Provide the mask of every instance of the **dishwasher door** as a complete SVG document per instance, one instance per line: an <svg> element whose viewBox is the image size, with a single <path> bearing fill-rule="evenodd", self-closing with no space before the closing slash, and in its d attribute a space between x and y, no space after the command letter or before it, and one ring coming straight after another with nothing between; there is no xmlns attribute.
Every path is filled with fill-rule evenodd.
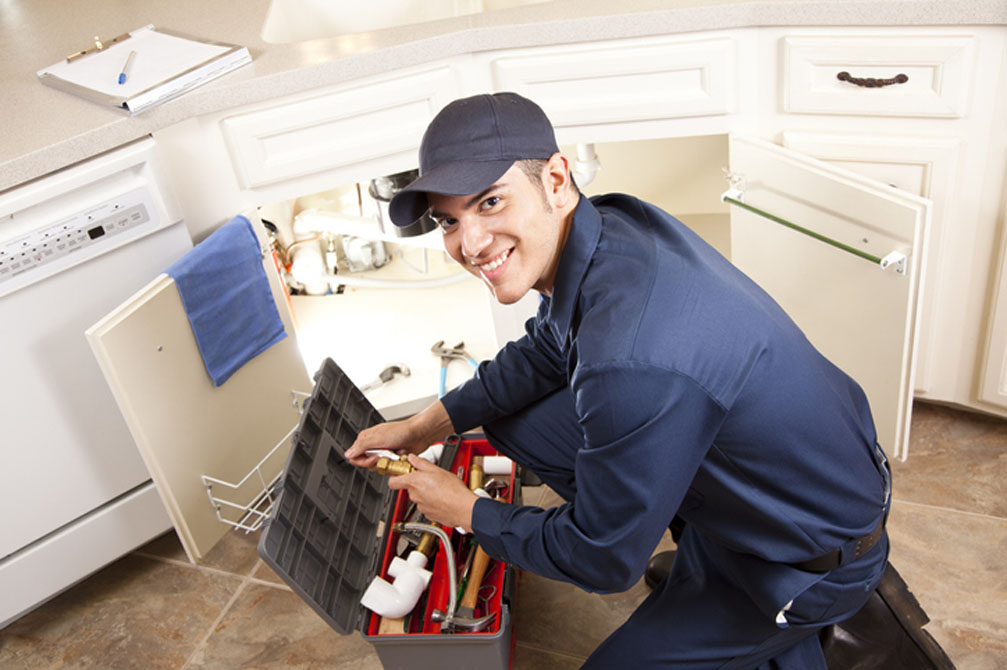
<svg viewBox="0 0 1007 670"><path fill-rule="evenodd" d="M189 250L192 244L179 210L163 181L153 140L145 140L0 195L0 311L4 330L0 359L6 382L0 388L0 470L5 476L0 495L0 587L0 625L168 528L168 519L163 509L140 491L151 479L86 342L84 330ZM129 507L146 510L138 516Z"/></svg>

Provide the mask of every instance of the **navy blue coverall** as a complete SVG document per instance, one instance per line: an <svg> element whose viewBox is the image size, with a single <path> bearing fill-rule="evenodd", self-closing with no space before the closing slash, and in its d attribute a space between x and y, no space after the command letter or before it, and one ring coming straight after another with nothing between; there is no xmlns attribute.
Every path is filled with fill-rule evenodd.
<svg viewBox="0 0 1007 670"><path fill-rule="evenodd" d="M548 578L570 582L592 592L617 592L633 587L676 513L688 523L670 576L591 657L585 667L825 668L815 630L855 613L882 576L888 552L886 535L865 555L852 562L854 539L872 533L885 513L890 483L862 388L820 354L771 298L688 228L662 210L629 196L614 194L580 199L561 257L551 299L543 297L537 316L526 323L526 335L505 347L470 380L441 399L457 431L482 426L493 445L535 472L567 502L547 510L480 499L472 512L474 533L488 554ZM843 547L845 565L828 572L810 572L792 566Z"/></svg>

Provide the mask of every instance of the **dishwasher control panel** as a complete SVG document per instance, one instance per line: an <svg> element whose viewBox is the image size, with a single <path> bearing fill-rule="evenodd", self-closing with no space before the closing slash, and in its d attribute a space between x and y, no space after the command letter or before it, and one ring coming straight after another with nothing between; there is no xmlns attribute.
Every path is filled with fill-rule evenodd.
<svg viewBox="0 0 1007 670"><path fill-rule="evenodd" d="M0 296L118 247L150 229L152 205L147 188L139 188L50 224L49 223L11 239L0 241Z"/></svg>

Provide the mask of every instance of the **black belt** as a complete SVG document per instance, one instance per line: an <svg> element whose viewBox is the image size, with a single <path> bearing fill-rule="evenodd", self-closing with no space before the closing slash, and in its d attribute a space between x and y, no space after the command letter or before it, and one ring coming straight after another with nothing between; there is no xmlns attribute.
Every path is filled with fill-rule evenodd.
<svg viewBox="0 0 1007 670"><path fill-rule="evenodd" d="M886 512L882 517L875 529L869 534L856 539L851 556L844 562L842 549L838 548L824 555L806 561L789 564L794 567L809 572L827 572L853 562L861 557L874 547L883 534L887 516Z"/></svg>
<svg viewBox="0 0 1007 670"><path fill-rule="evenodd" d="M884 511L876 528L869 534L846 543L843 547L838 548L824 555L806 561L789 564L799 569L811 572L826 572L851 563L860 558L876 545L884 531L889 510L891 491L891 474L885 454L879 445L875 443L873 453L878 469L884 480ZM847 557L844 561L844 549Z"/></svg>

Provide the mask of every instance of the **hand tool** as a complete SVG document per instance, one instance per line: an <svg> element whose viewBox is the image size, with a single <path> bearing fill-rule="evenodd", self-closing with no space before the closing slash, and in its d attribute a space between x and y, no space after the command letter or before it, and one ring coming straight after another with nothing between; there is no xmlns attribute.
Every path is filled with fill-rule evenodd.
<svg viewBox="0 0 1007 670"><path fill-rule="evenodd" d="M460 342L454 347L445 347L443 339L432 346L431 352L441 357L441 367L438 397L443 397L446 391L446 384L447 366L450 361L454 359L463 360L467 361L474 370L478 369L478 363L464 350L464 342Z"/></svg>
<svg viewBox="0 0 1007 670"><path fill-rule="evenodd" d="M432 620L442 622L442 632L450 632L454 630L479 631L484 629L495 619L496 611L479 618L475 618L475 607L482 582L489 567L490 557L480 546L476 546L468 583L452 621L436 610L432 613ZM476 457L470 469L469 488L474 491L482 488L483 480L482 466Z"/></svg>
<svg viewBox="0 0 1007 670"><path fill-rule="evenodd" d="M375 380L360 387L360 391L365 393L379 387L392 381L396 375L407 377L411 374L409 368L402 364L388 366L384 369Z"/></svg>
<svg viewBox="0 0 1007 670"><path fill-rule="evenodd" d="M461 599L467 586L469 576L471 571L473 560L475 556L478 543L474 536L470 536L468 540L469 549L462 573L459 577L459 583L458 598Z"/></svg>

